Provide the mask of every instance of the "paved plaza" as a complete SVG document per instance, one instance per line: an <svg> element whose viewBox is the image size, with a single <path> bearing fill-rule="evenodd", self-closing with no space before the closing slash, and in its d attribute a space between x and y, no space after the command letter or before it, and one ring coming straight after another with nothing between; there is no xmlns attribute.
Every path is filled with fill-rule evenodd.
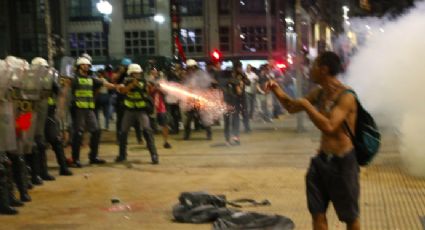
<svg viewBox="0 0 425 230"><path fill-rule="evenodd" d="M103 166L87 166L81 169L72 169L75 175L71 177L59 177L52 153L49 162L53 176L57 176L55 182L48 182L30 191L33 201L20 208L19 216L0 216L0 229L38 229L42 230L61 229L212 229L210 224L195 225L175 223L172 219L171 210L181 192L188 191L206 191L216 194L225 194L228 199L249 198L258 200L267 199L271 202L272 206L242 208L246 210L284 215L292 219L296 225L296 229L311 229L311 222L306 203L304 178L310 159L315 153L319 144L319 133L310 123L306 123L306 132L300 133L295 132L296 122L295 117L285 117L271 124L255 123L253 133L241 135L241 146L224 146L223 130L219 127L215 127L212 141L205 141L205 132L195 132L191 141L183 141L181 136L172 136L172 149L162 149L162 137L157 135L156 140L160 156L160 165L151 165L149 155L144 145L137 145L134 135L129 136L129 162L124 164L109 163ZM424 229L425 217L425 179L415 178L405 173L399 156L397 136L391 130L383 130L383 143L380 153L373 163L361 172L361 219L362 229L372 230L377 229ZM103 132L100 156L112 163L118 150L114 137L114 132ZM345 225L338 221L332 207L328 212L328 216L330 229L345 229ZM111 209L111 198L118 198L127 209L119 211ZM82 151L82 161L88 163L86 146Z"/></svg>

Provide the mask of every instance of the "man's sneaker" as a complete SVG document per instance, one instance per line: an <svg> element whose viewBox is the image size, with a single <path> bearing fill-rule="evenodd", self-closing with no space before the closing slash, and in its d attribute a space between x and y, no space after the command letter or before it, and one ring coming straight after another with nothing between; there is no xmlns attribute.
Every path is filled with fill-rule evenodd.
<svg viewBox="0 0 425 230"><path fill-rule="evenodd" d="M95 159L90 159L90 162L88 163L93 164L104 164L107 162L105 160L97 158L93 158Z"/></svg>
<svg viewBox="0 0 425 230"><path fill-rule="evenodd" d="M169 149L173 147L167 142L165 142L163 146L163 147Z"/></svg>

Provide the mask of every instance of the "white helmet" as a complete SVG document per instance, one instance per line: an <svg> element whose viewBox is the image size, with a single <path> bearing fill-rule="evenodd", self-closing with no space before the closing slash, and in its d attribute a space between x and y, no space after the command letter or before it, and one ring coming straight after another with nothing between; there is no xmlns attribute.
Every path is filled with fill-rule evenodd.
<svg viewBox="0 0 425 230"><path fill-rule="evenodd" d="M186 65L189 67L198 66L198 63L193 59L189 59L186 61Z"/></svg>
<svg viewBox="0 0 425 230"><path fill-rule="evenodd" d="M90 65L91 65L91 61L88 59L84 57L79 57L76 62L77 67L78 66L83 64Z"/></svg>
<svg viewBox="0 0 425 230"><path fill-rule="evenodd" d="M38 66L42 66L47 67L49 66L47 61L43 58L39 57L35 57L33 60L32 58L31 65Z"/></svg>
<svg viewBox="0 0 425 230"><path fill-rule="evenodd" d="M93 61L91 56L87 53L83 53L80 57L83 57L87 59L91 62Z"/></svg>
<svg viewBox="0 0 425 230"><path fill-rule="evenodd" d="M130 64L128 67L127 74L130 75L133 73L142 73L143 71L140 65L138 64Z"/></svg>

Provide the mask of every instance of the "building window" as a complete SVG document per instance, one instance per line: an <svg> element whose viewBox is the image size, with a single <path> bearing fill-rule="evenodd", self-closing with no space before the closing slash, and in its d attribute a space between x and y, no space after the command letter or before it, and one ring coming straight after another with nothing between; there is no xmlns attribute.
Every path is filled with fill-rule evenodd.
<svg viewBox="0 0 425 230"><path fill-rule="evenodd" d="M155 13L155 0L125 0L124 7L124 14L125 18L131 18L148 17L153 16Z"/></svg>
<svg viewBox="0 0 425 230"><path fill-rule="evenodd" d="M127 31L124 33L125 39L125 51L126 55L132 56L147 55L155 55L156 51L155 39L155 35L153 30L149 30L147 31Z"/></svg>
<svg viewBox="0 0 425 230"><path fill-rule="evenodd" d="M239 3L240 13L243 14L265 14L265 1L263 0L240 0ZM271 14L274 14L275 10L275 0L269 0Z"/></svg>
<svg viewBox="0 0 425 230"><path fill-rule="evenodd" d="M101 13L97 10L96 6L97 0L70 0L70 20L74 21L83 20L95 20L101 17Z"/></svg>
<svg viewBox="0 0 425 230"><path fill-rule="evenodd" d="M241 27L240 40L241 38L242 50L245 51L250 52L267 51L267 28L262 26L255 26L257 27L251 26L253 27ZM276 33L274 28L272 28L272 49L276 49Z"/></svg>
<svg viewBox="0 0 425 230"><path fill-rule="evenodd" d="M226 52L230 51L230 32L229 27L220 27L219 30L219 36L220 50L224 52Z"/></svg>
<svg viewBox="0 0 425 230"><path fill-rule="evenodd" d="M202 16L203 10L203 0L179 0L179 2L180 14L184 16Z"/></svg>
<svg viewBox="0 0 425 230"><path fill-rule="evenodd" d="M101 57L107 55L107 47L106 40L101 32L90 32L86 33L69 33L69 40L70 54L75 57L80 55L84 53L88 53L90 55L94 57Z"/></svg>
<svg viewBox="0 0 425 230"><path fill-rule="evenodd" d="M227 0L219 0L218 3L218 10L219 14L223 15L228 14L230 13L230 9L231 1Z"/></svg>
<svg viewBox="0 0 425 230"><path fill-rule="evenodd" d="M180 31L181 39L181 43L184 49L185 53L191 54L198 53L202 53L203 51L203 38L202 29L181 29Z"/></svg>

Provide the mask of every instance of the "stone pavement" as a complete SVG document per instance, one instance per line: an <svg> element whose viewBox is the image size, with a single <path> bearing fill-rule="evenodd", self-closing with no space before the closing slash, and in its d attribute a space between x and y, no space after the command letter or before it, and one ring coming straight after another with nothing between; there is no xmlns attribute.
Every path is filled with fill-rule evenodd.
<svg viewBox="0 0 425 230"><path fill-rule="evenodd" d="M81 169L73 169L75 175L71 177L57 177L56 182L48 182L30 192L34 201L21 208L18 216L0 216L0 229L167 229L212 229L210 224L197 225L176 223L172 221L171 208L176 203L179 193L185 191L205 191L218 194L225 194L228 199L249 198L258 200L269 199L272 206L243 208L247 210L285 215L294 221L297 229L311 229L311 220L306 206L304 177L310 157L314 155L319 143L318 131L308 122L306 133L295 133L295 118L286 117L271 124L255 123L252 134L242 134L241 139L242 145L229 147L224 145L222 129L215 128L213 141L205 141L205 132L195 132L192 141L182 141L181 136L172 136L171 144L174 146L171 150L163 149L161 136L156 136L160 157L160 165L151 165L148 153L144 145L137 145L134 135L130 135L129 162L125 164L109 163L103 166L88 166ZM425 180L407 175L401 165L396 135L390 131L384 131L383 146L380 153L371 166L361 171L361 223L363 229L424 229L423 224L425 220ZM115 145L113 132L103 133L100 155L112 163L119 147ZM332 207L328 212L329 229L345 229L344 224L338 221ZM126 210L111 210L111 197L120 199ZM57 175L56 163L51 153L49 163L53 175ZM87 163L86 155L82 154L82 160ZM84 148L82 153L88 152Z"/></svg>

